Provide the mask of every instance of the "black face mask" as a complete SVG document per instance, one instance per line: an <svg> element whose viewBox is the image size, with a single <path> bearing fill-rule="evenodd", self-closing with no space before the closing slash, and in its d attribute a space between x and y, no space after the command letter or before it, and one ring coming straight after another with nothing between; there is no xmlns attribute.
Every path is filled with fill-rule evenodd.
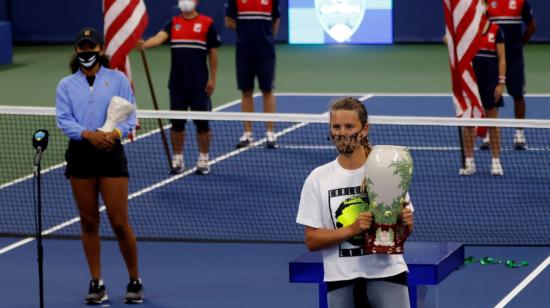
<svg viewBox="0 0 550 308"><path fill-rule="evenodd" d="M340 154L349 154L353 153L357 146L362 145L361 139L359 136L359 131L348 136L342 135L330 134L330 138L336 147Z"/></svg>
<svg viewBox="0 0 550 308"><path fill-rule="evenodd" d="M81 52L77 53L77 59L81 67L85 70L89 70L93 69L96 63L98 62L99 58L99 52L93 51L87 51L85 52Z"/></svg>

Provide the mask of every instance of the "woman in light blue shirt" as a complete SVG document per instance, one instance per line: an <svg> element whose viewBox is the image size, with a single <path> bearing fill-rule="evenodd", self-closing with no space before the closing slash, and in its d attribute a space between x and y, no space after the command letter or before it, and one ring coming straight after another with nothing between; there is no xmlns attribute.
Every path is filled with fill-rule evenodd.
<svg viewBox="0 0 550 308"><path fill-rule="evenodd" d="M85 28L76 36L75 53L70 65L73 74L62 79L57 87L56 100L56 109L57 125L70 139L65 156L67 163L65 175L69 178L80 216L82 239L91 277L86 303L100 304L108 298L101 274L99 226L100 218L98 198L100 192L104 201L111 226L116 236L129 273L130 280L127 286L126 302L139 303L143 300L141 281L139 277L136 239L128 219L128 173L127 160L120 140L128 135L137 119L134 111L125 122L119 123L112 132L97 131L105 122L110 101L113 96L119 96L135 105L135 100L129 81L122 73L109 69L109 62L104 52L104 42L100 33L90 28Z"/></svg>

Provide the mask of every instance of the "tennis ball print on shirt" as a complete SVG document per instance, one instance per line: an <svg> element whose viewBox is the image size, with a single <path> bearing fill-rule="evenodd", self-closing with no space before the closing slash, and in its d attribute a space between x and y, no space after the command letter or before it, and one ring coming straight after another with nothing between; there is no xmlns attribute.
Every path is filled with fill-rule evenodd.
<svg viewBox="0 0 550 308"><path fill-rule="evenodd" d="M354 223L360 213L366 211L368 208L369 200L367 194L362 192L361 187L357 186L358 187L343 188L331 190L329 192L329 203L331 211L331 216L333 220L334 228L341 228L346 227ZM347 257L363 255L364 234L361 234L354 236L339 245L339 255L342 257Z"/></svg>
<svg viewBox="0 0 550 308"><path fill-rule="evenodd" d="M336 226L339 228L346 227L354 223L358 216L363 210L366 204L366 197L357 196L347 199L342 202L335 213L336 221ZM363 242L363 235L356 235L347 240L353 245L360 246Z"/></svg>

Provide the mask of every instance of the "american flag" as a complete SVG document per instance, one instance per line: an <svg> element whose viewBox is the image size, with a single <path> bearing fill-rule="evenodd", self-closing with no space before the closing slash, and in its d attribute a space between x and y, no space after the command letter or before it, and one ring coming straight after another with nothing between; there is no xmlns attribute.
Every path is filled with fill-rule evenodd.
<svg viewBox="0 0 550 308"><path fill-rule="evenodd" d="M473 59L478 50L478 45L481 33L487 21L484 15L484 9L480 0L443 0L446 25L446 38L449 54L449 59L451 70L453 97L453 101L455 105L457 117L465 118L482 117L484 113L480 98L475 75L472 64Z"/></svg>
<svg viewBox="0 0 550 308"><path fill-rule="evenodd" d="M110 62L111 68L116 69L124 73L133 85L129 59L128 55L141 37L148 24L148 17L145 5L143 0L103 0L104 27L106 47L106 53L110 58ZM136 130L140 128L139 119L136 119L136 125L128 137L132 142L137 134Z"/></svg>
<svg viewBox="0 0 550 308"><path fill-rule="evenodd" d="M106 54L110 57L112 68L122 71L131 81L131 74L128 56L131 50L135 47L136 43L141 37L148 23L148 17L145 5L143 0L103 0L104 27L106 47Z"/></svg>

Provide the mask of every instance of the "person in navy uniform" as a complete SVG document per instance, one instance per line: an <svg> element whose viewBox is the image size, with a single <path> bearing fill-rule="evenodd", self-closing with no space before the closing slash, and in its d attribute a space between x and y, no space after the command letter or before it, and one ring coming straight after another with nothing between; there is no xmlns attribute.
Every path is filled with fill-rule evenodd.
<svg viewBox="0 0 550 308"><path fill-rule="evenodd" d="M478 88L482 104L487 118L498 118L498 108L503 106L503 100L502 96L506 79L506 61L504 41L505 39L502 31L498 25L491 22L487 22L482 32L479 45L479 49L473 60L473 66L477 80ZM491 174L495 176L502 176L504 172L500 160L500 131L498 127L489 127L488 144L481 147L491 148L492 155L491 166ZM475 173L475 167L473 155L474 140L475 142L473 128L465 139L465 143L466 155L465 167L460 170L460 175L471 175Z"/></svg>
<svg viewBox="0 0 550 308"><path fill-rule="evenodd" d="M215 89L218 57L217 50L221 43L212 18L198 13L196 9L199 0L181 0L177 3L182 13L170 19L156 35L144 41L140 39L137 44L137 48L142 50L160 45L170 38L171 52L171 68L169 82L170 105L172 110L211 111L211 102L210 97ZM208 174L210 170L209 157L209 148L212 136L208 120L193 120L197 130L197 137L199 148L199 155L196 168L197 174ZM174 154L172 165L172 173L176 174L184 171L183 149L185 136L185 120L172 120L171 138Z"/></svg>
<svg viewBox="0 0 550 308"><path fill-rule="evenodd" d="M263 96L263 104L264 112L275 113L275 97L273 92L275 79L275 51L274 38L278 31L280 20L279 0L229 0L227 5L225 22L227 27L236 31L237 36L236 51L236 67L238 88L242 93L242 102L241 107L243 112L254 112L253 94L255 77L258 78L259 87ZM238 143L237 148L249 146L253 141L252 126L251 122L244 122L244 132ZM273 130L273 122L266 122L266 148L276 148L276 136Z"/></svg>
<svg viewBox="0 0 550 308"><path fill-rule="evenodd" d="M67 162L65 174L70 181L73 193L79 212L82 242L91 277L86 302L90 304L100 304L108 298L101 273L99 228L100 222L99 193L104 201L108 218L117 240L130 277L125 298L126 303L139 303L143 302L142 285L138 270L138 259L136 238L129 222L128 211L128 166L121 139L128 136L136 121L135 111L131 113L128 119L118 124L112 132L103 132L98 130L106 121L108 107L112 98L117 96L135 105L134 95L128 79L121 72L109 69L109 60L105 54L103 37L99 32L91 28L83 28L77 36L74 49L75 53L70 64L72 75L63 78L59 83L56 94L56 115L57 125L70 140L65 156Z"/></svg>
<svg viewBox="0 0 550 308"><path fill-rule="evenodd" d="M529 4L526 0L488 0L487 13L490 21L500 26L504 34L506 59L506 85L508 92L514 99L514 104L515 118L524 120L526 111L525 96L525 75L524 66L523 47L530 39L536 29L536 25L534 16ZM526 149L526 140L522 129L517 129L514 138L514 144L516 149ZM525 32L523 32L522 23L527 25Z"/></svg>

